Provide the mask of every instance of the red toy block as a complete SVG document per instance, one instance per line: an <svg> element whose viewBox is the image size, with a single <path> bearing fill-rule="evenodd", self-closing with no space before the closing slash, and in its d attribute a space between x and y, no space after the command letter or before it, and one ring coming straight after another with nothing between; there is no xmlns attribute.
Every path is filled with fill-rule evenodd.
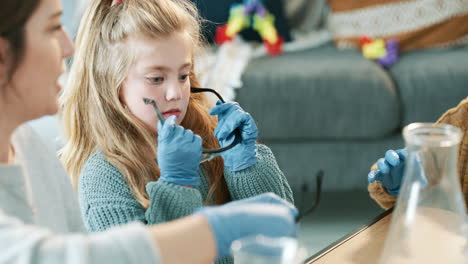
<svg viewBox="0 0 468 264"><path fill-rule="evenodd" d="M283 48L284 39L280 36L278 36L278 41L275 43L274 44L270 43L265 39L263 39L265 46L269 55L274 56L281 54L283 52Z"/></svg>
<svg viewBox="0 0 468 264"><path fill-rule="evenodd" d="M233 38L226 35L227 27L228 26L227 24L222 26L217 27L216 32L215 38L215 42L220 45L226 42L232 41Z"/></svg>

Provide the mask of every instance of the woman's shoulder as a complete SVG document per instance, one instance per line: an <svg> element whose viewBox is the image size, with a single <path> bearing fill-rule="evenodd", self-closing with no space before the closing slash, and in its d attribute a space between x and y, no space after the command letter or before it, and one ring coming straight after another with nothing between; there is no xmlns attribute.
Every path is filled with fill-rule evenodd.
<svg viewBox="0 0 468 264"><path fill-rule="evenodd" d="M37 140L38 136L34 131L32 127L27 123L25 123L21 125L14 131L14 137L27 138L33 137Z"/></svg>
<svg viewBox="0 0 468 264"><path fill-rule="evenodd" d="M13 144L15 148L27 149L28 152L34 152L39 151L43 153L43 151L51 152L48 146L44 143L40 137L32 127L28 123L24 123L15 130L13 134Z"/></svg>
<svg viewBox="0 0 468 264"><path fill-rule="evenodd" d="M40 135L27 123L25 123L16 129L14 133L12 142L15 149L16 161L29 170L36 172L39 170L44 174L43 177L53 177L53 181L62 184L70 184L67 174L62 164L59 160L55 149L53 149L43 141Z"/></svg>

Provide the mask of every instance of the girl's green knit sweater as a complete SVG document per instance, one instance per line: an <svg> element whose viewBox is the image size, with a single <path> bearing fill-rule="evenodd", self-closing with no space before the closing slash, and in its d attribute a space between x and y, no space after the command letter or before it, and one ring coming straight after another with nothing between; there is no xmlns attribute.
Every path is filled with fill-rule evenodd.
<svg viewBox="0 0 468 264"><path fill-rule="evenodd" d="M150 225L170 221L192 214L195 209L207 204L206 200L209 187L204 171L200 168L199 173L201 180L201 185L195 188L189 188L160 181L149 182L146 186L150 201L150 206L146 209L135 199L124 177L118 169L108 162L101 152L97 151L87 161L80 176L78 190L80 206L86 226L89 231L102 231L111 227L128 223L134 221L139 221ZM279 168L272 152L266 145L257 144L257 163L253 166L237 172L232 172L227 169L224 170L224 175L232 200L237 200L254 196L263 193L272 192L293 203L292 191L283 173Z"/></svg>

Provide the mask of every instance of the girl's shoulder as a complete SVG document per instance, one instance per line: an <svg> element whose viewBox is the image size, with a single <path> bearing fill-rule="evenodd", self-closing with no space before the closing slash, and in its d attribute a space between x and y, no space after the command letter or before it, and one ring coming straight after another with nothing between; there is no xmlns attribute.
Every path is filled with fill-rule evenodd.
<svg viewBox="0 0 468 264"><path fill-rule="evenodd" d="M274 160L274 155L270 148L263 144L259 143L255 146L257 146L257 153L259 157L263 157L269 159L273 158Z"/></svg>
<svg viewBox="0 0 468 264"><path fill-rule="evenodd" d="M79 177L79 186L88 185L101 185L101 186L126 184L125 180L121 172L112 164L108 161L104 155L101 150L96 150L88 159L83 167Z"/></svg>
<svg viewBox="0 0 468 264"><path fill-rule="evenodd" d="M132 204L136 206L140 206L139 203L135 200L129 185L126 181L122 173L113 165L108 161L102 151L98 150L91 155L84 166L79 178L78 185L78 193L80 202L85 205L91 203L115 205L119 203Z"/></svg>
<svg viewBox="0 0 468 264"><path fill-rule="evenodd" d="M88 159L83 167L82 173L90 171L94 171L96 170L100 171L105 170L111 170L109 171L117 170L117 168L108 161L104 155L101 150L96 150Z"/></svg>

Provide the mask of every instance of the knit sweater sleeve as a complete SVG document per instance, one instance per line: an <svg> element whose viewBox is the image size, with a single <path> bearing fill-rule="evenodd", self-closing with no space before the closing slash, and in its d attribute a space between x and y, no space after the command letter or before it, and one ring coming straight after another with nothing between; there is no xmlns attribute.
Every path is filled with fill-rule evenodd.
<svg viewBox="0 0 468 264"><path fill-rule="evenodd" d="M80 176L78 191L81 209L86 226L89 231L103 231L113 226L125 224L134 221L138 221L147 224L154 224L168 221L182 217L191 214L194 210L202 205L202 199L200 193L197 189L193 189L162 182L151 182L147 184L146 189L149 196L150 204L149 208L144 208L135 198L123 175L117 168L107 161L101 153L97 152L87 162Z"/></svg>
<svg viewBox="0 0 468 264"><path fill-rule="evenodd" d="M202 197L200 191L195 188L190 188L160 181L147 183L146 189L150 199L150 205L146 212L146 219L149 224L153 224L165 222L177 219L192 214L196 208L202 207Z"/></svg>
<svg viewBox="0 0 468 264"><path fill-rule="evenodd" d="M236 172L232 172L225 168L224 172L226 181L232 198L234 200L238 200L250 197L267 192L272 192L292 203L294 203L292 191L283 173L280 169L272 152L267 146L258 143L257 148L257 162L255 165L243 170Z"/></svg>

